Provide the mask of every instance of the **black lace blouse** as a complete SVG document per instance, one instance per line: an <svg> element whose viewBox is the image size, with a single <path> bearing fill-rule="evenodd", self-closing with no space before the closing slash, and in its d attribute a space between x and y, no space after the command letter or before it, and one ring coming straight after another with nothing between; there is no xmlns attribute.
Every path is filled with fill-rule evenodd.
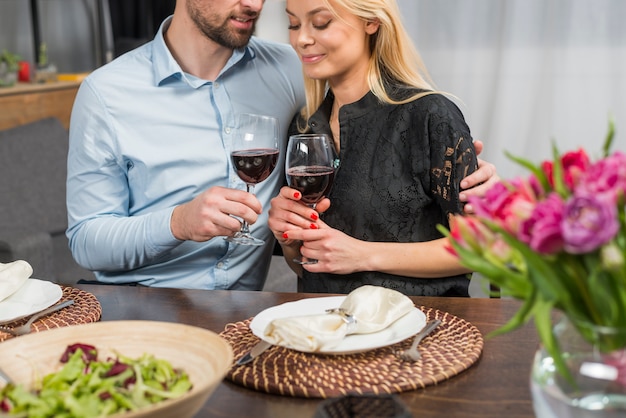
<svg viewBox="0 0 626 418"><path fill-rule="evenodd" d="M322 219L331 226L357 239L375 242L417 242L433 240L442 236L436 228L439 223L448 227L448 214L461 212L462 205L458 198L460 180L477 169L477 160L469 129L460 110L452 101L440 94L431 94L402 105L382 104L371 92L355 103L343 106L340 111L340 164L330 194L331 206ZM433 279L421 279L369 271L343 275L323 273L311 273L304 270L301 289L306 292L347 293L365 284L376 285L394 289L408 295L435 295L468 296L469 276L465 275ZM331 133L328 121L334 97L330 91L322 105L309 121L310 130L316 133ZM396 97L415 93L415 90L399 90ZM297 131L295 123L291 128L291 134Z"/></svg>

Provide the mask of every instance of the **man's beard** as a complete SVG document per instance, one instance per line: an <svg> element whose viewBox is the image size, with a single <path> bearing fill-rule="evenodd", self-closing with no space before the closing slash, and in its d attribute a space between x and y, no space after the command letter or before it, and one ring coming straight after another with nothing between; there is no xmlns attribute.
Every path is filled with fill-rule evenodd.
<svg viewBox="0 0 626 418"><path fill-rule="evenodd" d="M206 36L218 44L231 49L236 49L241 48L247 45L254 31L254 26L249 30L229 30L225 24L220 27L210 27L202 26L200 29Z"/></svg>
<svg viewBox="0 0 626 418"><path fill-rule="evenodd" d="M217 26L205 19L195 10L189 9L189 13L192 20L200 31L211 40L222 46L232 49L236 49L241 48L247 45L255 30L256 20L250 30L240 30L229 28L228 20L219 26ZM250 16L254 18L259 16Z"/></svg>

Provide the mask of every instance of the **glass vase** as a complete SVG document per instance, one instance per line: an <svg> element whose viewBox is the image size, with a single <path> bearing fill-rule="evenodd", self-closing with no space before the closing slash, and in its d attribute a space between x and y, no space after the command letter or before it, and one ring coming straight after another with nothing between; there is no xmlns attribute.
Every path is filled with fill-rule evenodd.
<svg viewBox="0 0 626 418"><path fill-rule="evenodd" d="M554 332L570 376L565 376L558 372L553 359L543 348L539 348L535 355L531 373L530 384L534 410L537 418L611 418L626 417L626 325L622 328L615 328L595 326L583 323L574 324L564 317L554 326Z"/></svg>

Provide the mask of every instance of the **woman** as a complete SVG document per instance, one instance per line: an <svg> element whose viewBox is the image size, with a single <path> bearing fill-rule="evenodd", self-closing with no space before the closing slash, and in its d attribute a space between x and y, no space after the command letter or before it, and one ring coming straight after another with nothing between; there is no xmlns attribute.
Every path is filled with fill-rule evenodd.
<svg viewBox="0 0 626 418"><path fill-rule="evenodd" d="M347 293L365 284L389 287L410 295L435 295L468 296L469 273L446 249L446 241L437 229L438 224L448 225L449 215L463 211L459 193L461 179L478 168L469 128L459 109L447 98L434 90L428 82L427 73L402 24L395 0L287 0L291 44L302 61L308 103L292 126L291 132L331 133L341 161L328 200L318 204L318 212L325 210L323 221L317 219L317 213L298 202L299 192L286 187L272 200L269 225L282 248L287 261L302 280L301 290L307 292ZM290 261L299 254L319 261L303 267Z"/></svg>

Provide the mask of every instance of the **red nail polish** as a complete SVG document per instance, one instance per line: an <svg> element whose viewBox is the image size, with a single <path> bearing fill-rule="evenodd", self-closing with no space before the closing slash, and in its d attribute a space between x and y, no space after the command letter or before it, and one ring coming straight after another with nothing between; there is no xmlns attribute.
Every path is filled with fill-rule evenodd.
<svg viewBox="0 0 626 418"><path fill-rule="evenodd" d="M318 229L318 226L316 224L312 223L310 225L310 229Z"/></svg>
<svg viewBox="0 0 626 418"><path fill-rule="evenodd" d="M287 233L283 233L282 237L285 239L288 239L288 234Z"/></svg>
<svg viewBox="0 0 626 418"><path fill-rule="evenodd" d="M318 217L317 213L313 212L315 213L313 213L310 215L311 219L316 220L318 219Z"/></svg>
<svg viewBox="0 0 626 418"><path fill-rule="evenodd" d="M295 197L293 198L299 199L300 197L300 193L298 192L294 192L293 196Z"/></svg>

